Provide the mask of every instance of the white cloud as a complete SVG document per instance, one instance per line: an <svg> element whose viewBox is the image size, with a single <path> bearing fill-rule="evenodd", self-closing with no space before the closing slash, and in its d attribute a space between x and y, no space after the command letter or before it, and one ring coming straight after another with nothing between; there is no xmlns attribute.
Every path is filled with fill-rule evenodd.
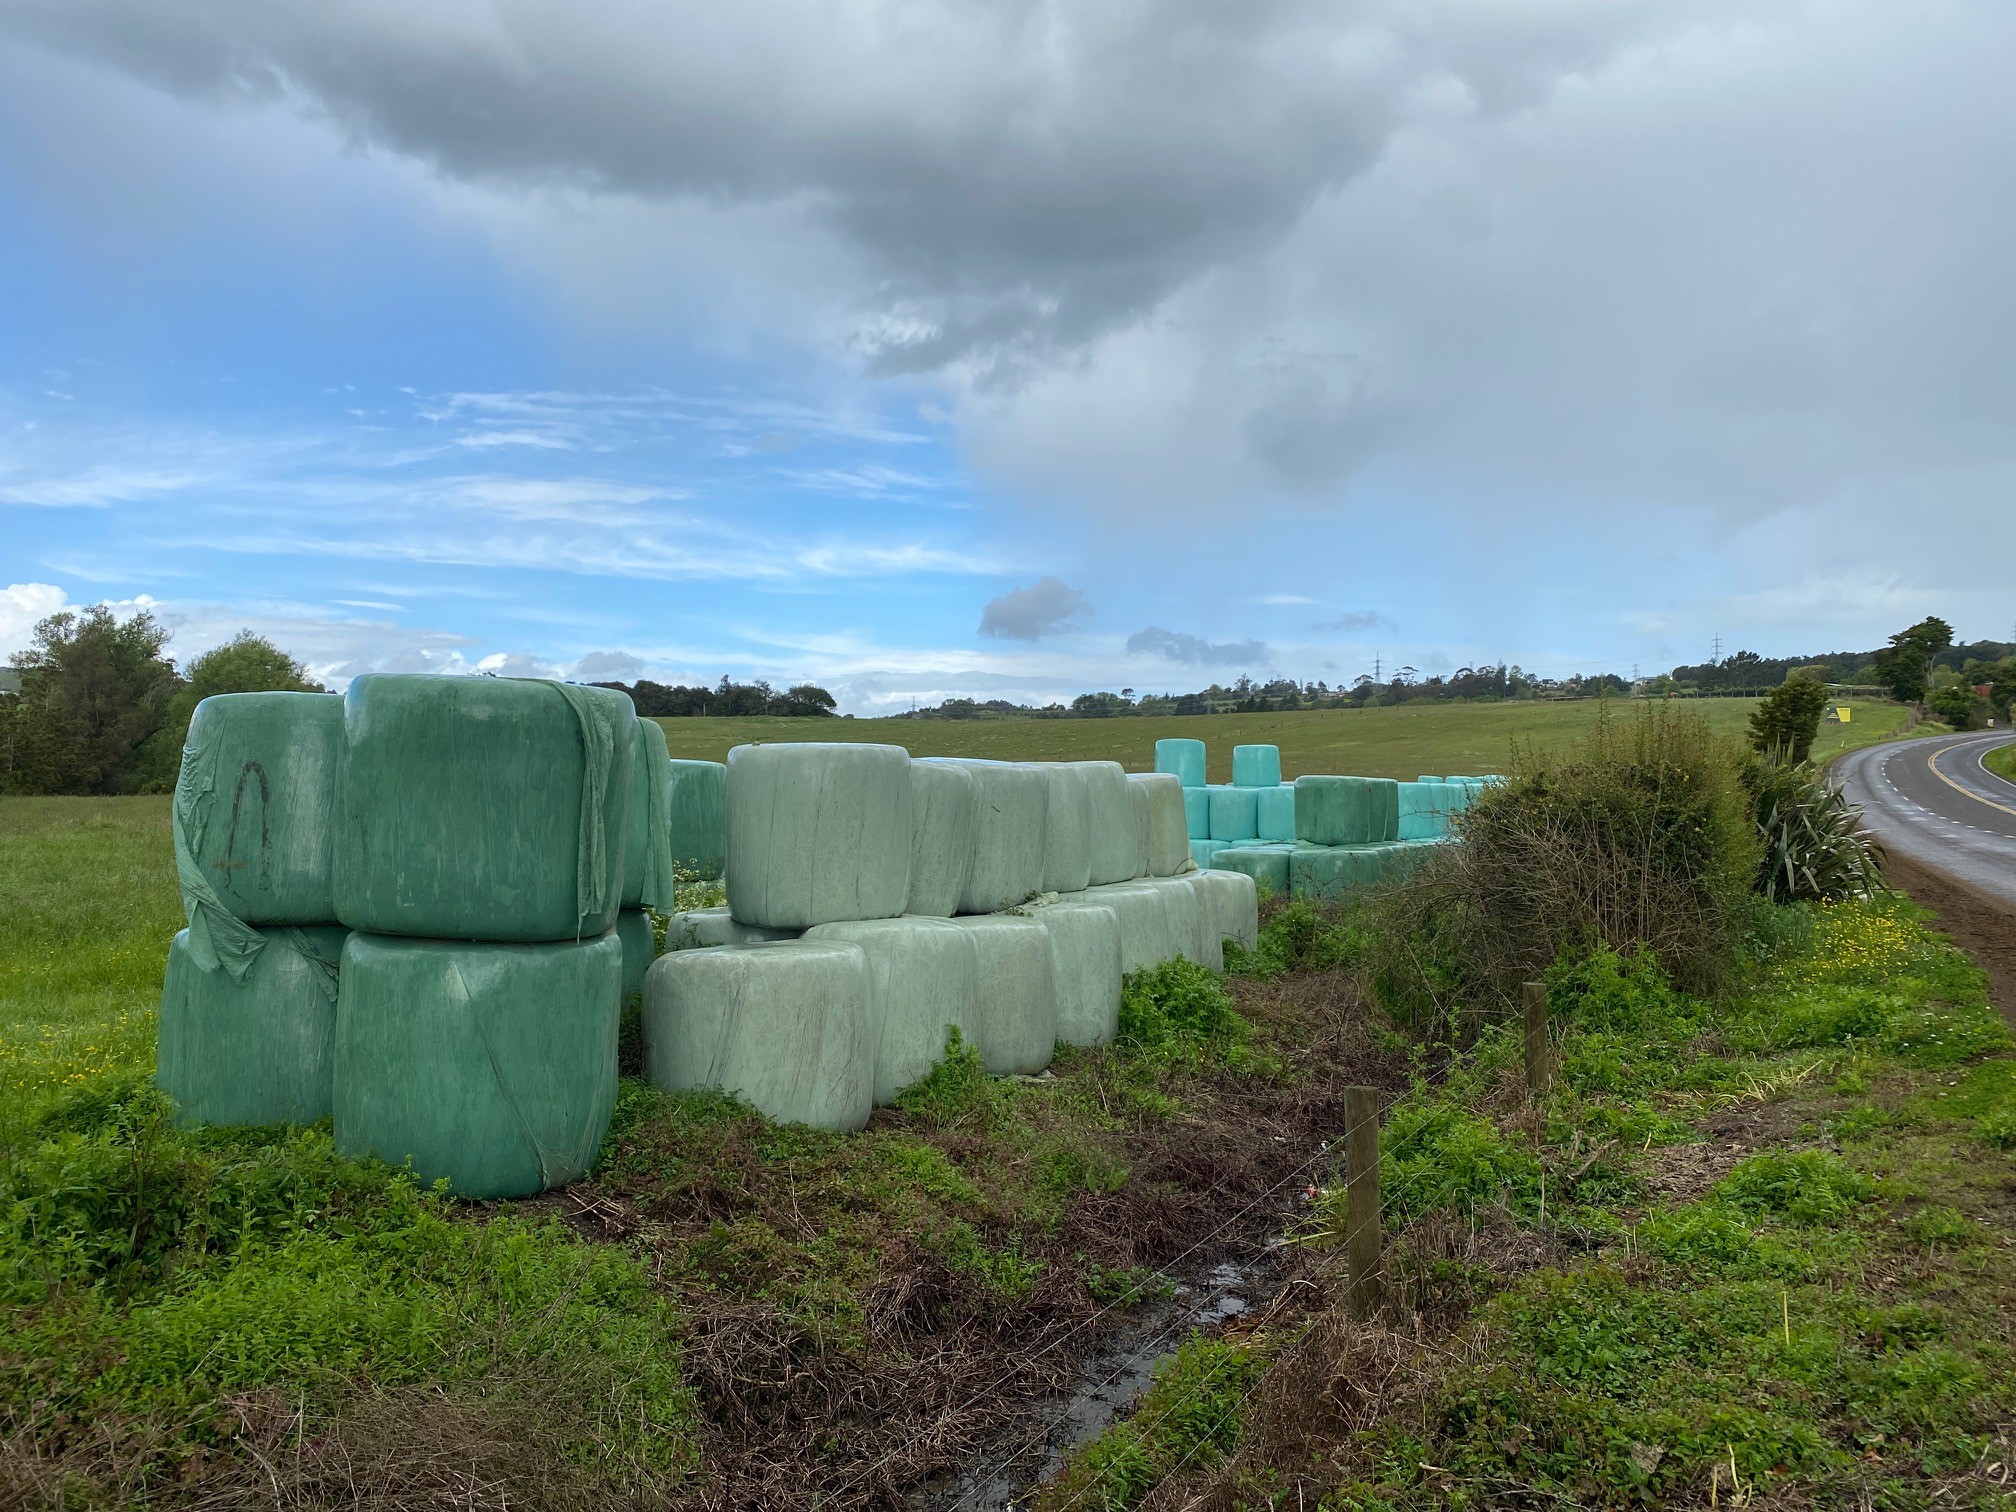
<svg viewBox="0 0 2016 1512"><path fill-rule="evenodd" d="M32 582L9 585L0 591L0 658L10 658L30 645L34 627L40 621L70 606L64 590L53 585Z"/></svg>

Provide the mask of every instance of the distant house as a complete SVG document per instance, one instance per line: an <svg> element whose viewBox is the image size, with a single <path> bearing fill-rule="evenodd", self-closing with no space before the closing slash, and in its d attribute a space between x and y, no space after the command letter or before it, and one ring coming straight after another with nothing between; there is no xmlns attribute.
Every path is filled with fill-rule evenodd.
<svg viewBox="0 0 2016 1512"><path fill-rule="evenodd" d="M19 694L21 683L21 673L13 667L0 667L0 695Z"/></svg>

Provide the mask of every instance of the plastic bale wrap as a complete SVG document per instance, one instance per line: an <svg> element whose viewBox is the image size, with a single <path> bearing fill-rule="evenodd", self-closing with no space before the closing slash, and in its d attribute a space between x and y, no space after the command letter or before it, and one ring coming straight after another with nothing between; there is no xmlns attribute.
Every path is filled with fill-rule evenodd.
<svg viewBox="0 0 2016 1512"><path fill-rule="evenodd" d="M612 929L622 896L636 742L633 704L622 692L570 684L501 678L367 674L352 681L344 700L345 748L337 790L333 875L336 918L352 928L375 933L443 939L529 942L594 939Z"/></svg>
<svg viewBox="0 0 2016 1512"><path fill-rule="evenodd" d="M219 965L205 970L192 960L187 929L176 934L169 951L158 1023L156 1084L176 1105L175 1122L186 1125L307 1125L329 1116L332 1104L332 1072L340 957L349 931L332 926L267 926L259 929L263 942L241 979Z"/></svg>
<svg viewBox="0 0 2016 1512"><path fill-rule="evenodd" d="M1056 1044L1059 1008L1050 936L1031 912L966 917L957 922L970 933L975 950L977 972L972 1037L986 1071L998 1075L1036 1075L1050 1064Z"/></svg>
<svg viewBox="0 0 2016 1512"><path fill-rule="evenodd" d="M1290 889L1289 858L1294 846L1285 844L1261 844L1231 847L1221 850L1214 858L1214 870L1242 873L1276 894L1287 894Z"/></svg>
<svg viewBox="0 0 2016 1512"><path fill-rule="evenodd" d="M796 941L682 952L662 958L646 977L643 1019L646 1076L666 1090L717 1089L737 1095L772 1119L840 1132L856 1132L866 1124L873 1106L874 1057L871 971L866 953L858 945L837 941Z"/></svg>
<svg viewBox="0 0 2016 1512"><path fill-rule="evenodd" d="M1329 847L1298 844L1290 854L1290 891L1294 897L1315 900L1335 899L1357 890L1377 885L1382 879L1382 848L1375 846L1339 846Z"/></svg>
<svg viewBox="0 0 2016 1512"><path fill-rule="evenodd" d="M1423 865L1439 842L1433 839L1420 840L1403 840L1385 848L1381 860L1381 878L1387 882L1401 882L1407 880Z"/></svg>
<svg viewBox="0 0 2016 1512"><path fill-rule="evenodd" d="M1447 807L1445 797L1447 784L1414 782L1398 784L1399 811L1397 839L1404 841L1436 838L1446 832Z"/></svg>
<svg viewBox="0 0 2016 1512"><path fill-rule="evenodd" d="M1236 745L1233 752L1233 782L1235 786L1250 788L1272 788L1282 785L1280 756L1278 746L1270 744Z"/></svg>
<svg viewBox="0 0 2016 1512"><path fill-rule="evenodd" d="M1155 879L1141 879L1088 890L1081 898L1114 909L1119 930L1123 974L1151 968L1179 953L1181 945L1172 938L1168 911L1153 884Z"/></svg>
<svg viewBox="0 0 2016 1512"><path fill-rule="evenodd" d="M1189 843L1193 862L1200 870L1212 866L1216 854L1236 842L1232 842L1204 839L1192 839Z"/></svg>
<svg viewBox="0 0 2016 1512"><path fill-rule="evenodd" d="M977 790L971 772L956 764L914 760L910 766L912 829L910 893L905 913L921 916L949 917L958 912L973 864L977 818Z"/></svg>
<svg viewBox="0 0 2016 1512"><path fill-rule="evenodd" d="M1023 902L1043 889L1050 782L1039 765L960 758L925 758L927 763L959 766L971 773L975 788L975 831L973 858L958 910L961 914L988 914Z"/></svg>
<svg viewBox="0 0 2016 1512"><path fill-rule="evenodd" d="M801 930L746 925L736 921L727 907L723 905L706 909L676 912L668 916L665 940L667 953L684 950L794 940L803 935Z"/></svg>
<svg viewBox="0 0 2016 1512"><path fill-rule="evenodd" d="M1257 838L1263 841L1283 843L1295 840L1295 801L1293 784L1285 784L1278 787L1255 789L1255 824Z"/></svg>
<svg viewBox="0 0 2016 1512"><path fill-rule="evenodd" d="M1217 841L1236 842L1257 839L1258 790L1250 787L1216 786L1204 790L1208 796L1208 814L1209 838Z"/></svg>
<svg viewBox="0 0 2016 1512"><path fill-rule="evenodd" d="M1128 774L1127 781L1134 806L1137 829L1146 862L1146 875L1153 877L1175 875L1191 866L1188 826L1184 823L1184 791L1170 774Z"/></svg>
<svg viewBox="0 0 2016 1512"><path fill-rule="evenodd" d="M836 743L784 743L737 746L728 754L726 786L726 884L729 909L739 922L775 928L806 928L827 922L898 917L908 904L913 820L908 753L898 746Z"/></svg>
<svg viewBox="0 0 2016 1512"><path fill-rule="evenodd" d="M1392 824L1397 831L1397 785L1390 780L1348 776L1302 776L1295 783L1296 839L1304 843L1329 846L1364 844L1397 837L1386 832L1389 805L1394 805Z"/></svg>
<svg viewBox="0 0 2016 1512"><path fill-rule="evenodd" d="M1090 884L1092 844L1089 783L1084 769L1076 763L1036 763L1049 784L1045 829L1045 844L1041 891L1062 894L1082 892Z"/></svg>
<svg viewBox="0 0 2016 1512"><path fill-rule="evenodd" d="M1145 855L1124 768L1115 761L1073 763L1085 774L1091 851L1087 886L1097 886L1134 879L1146 871Z"/></svg>
<svg viewBox="0 0 2016 1512"><path fill-rule="evenodd" d="M1257 887L1253 877L1240 871L1214 869L1190 879L1198 891L1207 915L1220 940L1230 939L1249 950L1257 947L1259 925Z"/></svg>
<svg viewBox="0 0 2016 1512"><path fill-rule="evenodd" d="M1200 895L1194 885L1197 873L1188 873L1181 876L1151 879L1145 884L1156 892L1166 912L1170 956L1179 955L1214 970L1222 970L1222 952L1219 940L1207 920Z"/></svg>
<svg viewBox="0 0 2016 1512"><path fill-rule="evenodd" d="M633 781L622 906L627 909L646 906L668 912L674 905L674 857L672 848L670 807L673 784L667 744L663 729L654 720L640 719L635 722L636 742L633 758Z"/></svg>
<svg viewBox="0 0 2016 1512"><path fill-rule="evenodd" d="M1203 787L1187 787L1182 789L1185 823L1188 836L1193 839L1210 838L1210 790Z"/></svg>
<svg viewBox="0 0 2016 1512"><path fill-rule="evenodd" d="M1372 784L1368 803L1373 829L1369 843L1391 843L1399 839L1399 783L1392 779L1371 778L1365 780Z"/></svg>
<svg viewBox="0 0 2016 1512"><path fill-rule="evenodd" d="M870 1019L873 1054L873 1101L879 1105L891 1103L906 1088L925 1078L943 1060L949 1028L957 1027L969 1045L974 1041L978 962L971 933L958 922L936 918L904 917L891 919L823 924L807 931L805 940L856 943L866 954L870 971Z"/></svg>
<svg viewBox="0 0 2016 1512"><path fill-rule="evenodd" d="M1056 1039L1070 1045L1083 1047L1109 1043L1116 1034L1123 970L1121 925L1115 906L1109 901L1096 901L1085 894L1078 894L1032 911L1031 916L1044 927L1049 941L1057 1003Z"/></svg>
<svg viewBox="0 0 2016 1512"><path fill-rule="evenodd" d="M646 973L658 954L651 914L644 909L624 909L619 913L615 931L623 952L622 997L627 1001L631 995L641 991Z"/></svg>
<svg viewBox="0 0 2016 1512"><path fill-rule="evenodd" d="M725 836L726 768L723 763L694 760L669 761L672 782L668 800L669 843L675 865L702 879L717 879L722 875L726 846Z"/></svg>
<svg viewBox="0 0 2016 1512"><path fill-rule="evenodd" d="M1200 788L1206 785L1206 749L1204 741L1193 739L1167 738L1157 740L1155 747L1155 771L1176 776L1181 786L1188 788Z"/></svg>
<svg viewBox="0 0 2016 1512"><path fill-rule="evenodd" d="M1424 774L1417 777L1416 782L1423 784L1443 784L1446 779L1441 776Z"/></svg>
<svg viewBox="0 0 2016 1512"><path fill-rule="evenodd" d="M339 1152L410 1165L424 1184L445 1178L456 1194L472 1198L523 1197L579 1178L591 1165L614 1108L623 957L621 942L613 932L582 943L484 944L352 934L344 952L335 1044L334 1130Z"/></svg>

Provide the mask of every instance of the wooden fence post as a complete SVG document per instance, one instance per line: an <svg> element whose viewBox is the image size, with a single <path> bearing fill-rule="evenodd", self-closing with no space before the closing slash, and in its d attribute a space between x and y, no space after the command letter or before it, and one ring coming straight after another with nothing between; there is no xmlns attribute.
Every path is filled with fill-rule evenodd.
<svg viewBox="0 0 2016 1512"><path fill-rule="evenodd" d="M1381 1098L1377 1088L1355 1086L1344 1089L1347 1126L1347 1242L1349 1273L1348 1306L1353 1319L1365 1319L1377 1311L1382 1299L1383 1232L1381 1218L1380 1143Z"/></svg>
<svg viewBox="0 0 2016 1512"><path fill-rule="evenodd" d="M1528 982L1524 984L1524 1056L1529 1095L1536 1098L1545 1094L1550 1087L1552 1076L1552 1056L1547 1019L1547 995L1544 983Z"/></svg>

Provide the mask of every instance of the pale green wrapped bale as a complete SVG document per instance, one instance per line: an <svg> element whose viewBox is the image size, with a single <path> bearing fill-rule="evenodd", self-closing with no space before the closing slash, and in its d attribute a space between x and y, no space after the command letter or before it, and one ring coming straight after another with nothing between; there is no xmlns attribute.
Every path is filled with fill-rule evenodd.
<svg viewBox="0 0 2016 1512"><path fill-rule="evenodd" d="M1123 973L1122 938L1118 915L1111 901L1093 901L1089 894L1081 893L1032 911L1032 917L1044 927L1049 941L1057 1001L1056 1039L1068 1045L1086 1047L1109 1043L1116 1034Z"/></svg>
<svg viewBox="0 0 2016 1512"><path fill-rule="evenodd" d="M1050 1065L1056 1041L1059 1009L1049 933L1038 920L1024 913L964 917L957 922L970 933L975 950L977 972L971 1034L985 1069L994 1075L1035 1075Z"/></svg>
<svg viewBox="0 0 2016 1512"><path fill-rule="evenodd" d="M1129 774L1126 779L1134 805L1137 830L1147 865L1148 876L1172 876L1191 867L1190 838L1183 809L1184 791L1172 775L1158 774Z"/></svg>
<svg viewBox="0 0 2016 1512"><path fill-rule="evenodd" d="M806 941L852 943L863 948L870 968L870 1017L874 1056L874 1103L888 1105L905 1089L923 1079L943 1060L949 1029L957 1028L968 1044L974 1042L978 963L972 936L958 921L904 916L892 919L822 924L806 932Z"/></svg>
<svg viewBox="0 0 2016 1512"><path fill-rule="evenodd" d="M728 755L726 786L726 881L728 906L738 921L768 927L801 929L828 922L899 917L908 903L913 820L908 753L898 746L836 743L787 743L737 746Z"/></svg>
<svg viewBox="0 0 2016 1512"><path fill-rule="evenodd" d="M494 944L352 935L344 950L335 1047L334 1129L339 1152L410 1165L423 1184L445 1179L459 1196L484 1199L527 1196L579 1178L591 1164L613 1113L623 964L622 945L613 931L582 943Z"/></svg>
<svg viewBox="0 0 2016 1512"><path fill-rule="evenodd" d="M1295 783L1296 837L1300 842L1330 846L1380 843L1398 839L1398 784L1390 779L1343 776L1303 776Z"/></svg>
<svg viewBox="0 0 2016 1512"><path fill-rule="evenodd" d="M1414 782L1398 784L1399 819L1397 839L1401 841L1435 839L1446 833L1448 809L1446 799L1448 784Z"/></svg>
<svg viewBox="0 0 2016 1512"><path fill-rule="evenodd" d="M1129 974L1153 967L1181 952L1180 945L1171 935L1169 911L1149 878L1089 889L1081 898L1114 909L1119 930L1123 974Z"/></svg>
<svg viewBox="0 0 2016 1512"><path fill-rule="evenodd" d="M987 914L1016 905L1043 890L1050 782L1039 765L960 758L927 758L928 763L960 766L971 774L975 785L976 813L973 860L957 911L962 914Z"/></svg>
<svg viewBox="0 0 2016 1512"><path fill-rule="evenodd" d="M726 768L723 763L683 759L670 761L671 785L668 801L669 842L675 865L699 879L715 880L722 875L726 846L725 834Z"/></svg>
<svg viewBox="0 0 2016 1512"><path fill-rule="evenodd" d="M1214 786L1203 790L1207 794L1209 837L1213 841L1238 842L1259 838L1257 825L1258 793L1254 788Z"/></svg>
<svg viewBox="0 0 2016 1512"><path fill-rule="evenodd" d="M1214 870L1241 873L1266 886L1272 894L1287 894L1290 889L1289 857L1295 847L1289 844L1250 844L1244 846L1228 847L1218 852L1214 858Z"/></svg>
<svg viewBox="0 0 2016 1512"><path fill-rule="evenodd" d="M1193 863L1200 869L1208 868L1214 864L1214 859L1217 854L1236 842L1201 839L1193 839L1189 842Z"/></svg>
<svg viewBox="0 0 2016 1512"><path fill-rule="evenodd" d="M1230 939L1249 950L1257 947L1259 926L1257 886L1253 877L1241 871L1214 869L1190 879L1198 891L1207 915L1220 940Z"/></svg>
<svg viewBox="0 0 2016 1512"><path fill-rule="evenodd" d="M1392 779L1366 779L1373 784L1369 801L1373 830L1369 843L1394 843L1399 837L1399 783Z"/></svg>
<svg viewBox="0 0 2016 1512"><path fill-rule="evenodd" d="M175 790L171 827L178 883L190 937L185 947L194 965L206 970L221 967L236 980L244 980L263 942L254 925L326 924L336 917L331 877L335 788L343 744L343 700L333 694L277 693L220 694L200 701L192 717Z"/></svg>
<svg viewBox="0 0 2016 1512"><path fill-rule="evenodd" d="M1295 897L1318 901L1339 899L1349 893L1378 885L1382 879L1382 855L1378 846L1319 846L1298 844L1290 855L1290 892Z"/></svg>
<svg viewBox="0 0 2016 1512"><path fill-rule="evenodd" d="M667 952L794 940L802 936L803 930L745 925L734 919L729 907L722 905L713 908L675 912L668 916L665 948Z"/></svg>
<svg viewBox="0 0 2016 1512"><path fill-rule="evenodd" d="M1090 862L1087 886L1099 886L1133 879L1145 873L1146 859L1124 768L1115 761L1075 763L1085 775L1087 789Z"/></svg>
<svg viewBox="0 0 2016 1512"><path fill-rule="evenodd" d="M1170 738L1157 740L1155 747L1155 771L1176 776L1181 786L1188 788L1200 788L1206 785L1206 748L1203 740Z"/></svg>
<svg viewBox="0 0 2016 1512"><path fill-rule="evenodd" d="M647 1077L666 1090L716 1089L735 1094L770 1118L844 1133L858 1131L867 1123L873 1106L874 1059L871 973L866 953L854 943L808 940L689 951L663 957L647 976L642 1023Z"/></svg>
<svg viewBox="0 0 2016 1512"><path fill-rule="evenodd" d="M1182 792L1187 836L1193 839L1210 838L1210 813L1209 790L1203 787L1186 788Z"/></svg>
<svg viewBox="0 0 2016 1512"><path fill-rule="evenodd" d="M1062 895L1083 891L1089 884L1091 868L1090 792L1084 769L1073 763L1036 763L1049 784L1041 890Z"/></svg>
<svg viewBox="0 0 2016 1512"><path fill-rule="evenodd" d="M340 957L349 931L333 926L260 926L262 946L250 959L242 979L220 966L205 970L191 959L188 930L178 932L170 946L159 1013L156 1084L175 1104L174 1122L184 1125L307 1125L329 1116Z"/></svg>
<svg viewBox="0 0 2016 1512"><path fill-rule="evenodd" d="M627 695L613 690L536 680L367 674L354 679L344 699L345 750L337 790L333 875L336 916L354 930L425 938L525 942L595 939L612 929L622 898L636 740L634 710Z"/></svg>
<svg viewBox="0 0 2016 1512"><path fill-rule="evenodd" d="M1233 782L1235 786L1256 789L1278 787L1282 783L1279 747L1271 744L1235 745L1233 755Z"/></svg>
<svg viewBox="0 0 2016 1512"><path fill-rule="evenodd" d="M1257 838L1265 842L1287 843L1295 840L1295 797L1292 783L1255 790L1255 829Z"/></svg>
<svg viewBox="0 0 2016 1512"><path fill-rule="evenodd" d="M1187 873L1176 877L1150 879L1147 884L1157 892L1167 913L1171 952L1214 970L1223 970L1221 945L1202 908L1200 895L1193 884L1197 873Z"/></svg>
<svg viewBox="0 0 2016 1512"><path fill-rule="evenodd" d="M622 905L625 909L649 907L668 912L674 905L674 861L671 836L672 775L665 733L654 720L637 720L633 768L633 780Z"/></svg>
<svg viewBox="0 0 2016 1512"><path fill-rule="evenodd" d="M625 1000L642 989L646 973L658 954L652 917L648 910L641 909L624 909L619 913L615 931L623 952L623 971L621 993Z"/></svg>
<svg viewBox="0 0 2016 1512"><path fill-rule="evenodd" d="M911 879L906 914L947 918L958 912L973 865L977 823L977 790L971 773L957 764L913 760L910 769L912 813Z"/></svg>

